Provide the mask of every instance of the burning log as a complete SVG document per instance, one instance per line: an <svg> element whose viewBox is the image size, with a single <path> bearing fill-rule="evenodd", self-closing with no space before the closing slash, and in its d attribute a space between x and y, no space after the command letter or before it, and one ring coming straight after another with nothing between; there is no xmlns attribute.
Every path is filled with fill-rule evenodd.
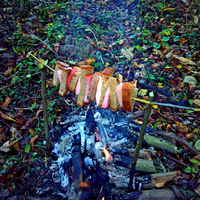
<svg viewBox="0 0 200 200"><path fill-rule="evenodd" d="M152 161L142 159L138 159L137 162L136 166L136 170L139 171L150 173L156 173L157 171ZM131 168L132 162L132 158L128 157L124 157L126 158L122 158L121 160L114 160L114 163L127 168Z"/></svg>

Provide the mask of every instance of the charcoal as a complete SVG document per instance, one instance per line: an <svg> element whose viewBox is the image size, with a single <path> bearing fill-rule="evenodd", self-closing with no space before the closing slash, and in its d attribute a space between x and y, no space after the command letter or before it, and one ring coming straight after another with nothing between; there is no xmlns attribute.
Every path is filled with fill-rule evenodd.
<svg viewBox="0 0 200 200"><path fill-rule="evenodd" d="M89 108L86 115L86 125L85 125L87 130L86 133L89 134L93 134L95 130L96 125L96 121L95 123L93 112L91 108Z"/></svg>

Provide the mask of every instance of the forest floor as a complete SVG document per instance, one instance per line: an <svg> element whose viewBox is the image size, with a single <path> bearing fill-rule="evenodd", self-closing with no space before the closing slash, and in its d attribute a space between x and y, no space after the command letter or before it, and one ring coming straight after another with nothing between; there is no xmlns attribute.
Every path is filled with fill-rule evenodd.
<svg viewBox="0 0 200 200"><path fill-rule="evenodd" d="M178 102L177 105L189 107L194 109L177 109L165 106L161 107L153 105L148 126L155 129L171 132L183 139L188 141L200 151L200 101L200 5L199 1L171 0L161 1L157 0L139 1L122 1L118 0L96 1L91 0L79 1L38 1L25 2L25 12L22 18L19 14L20 5L18 1L1 1L0 12L0 111L0 189L5 192L0 195L1 199L5 199L10 195L23 195L26 187L26 195L34 197L34 191L27 187L27 181L38 179L46 172L43 168L35 169L40 161L48 166L48 156L45 145L43 113L41 91L41 63L48 65L46 86L48 98L48 108L49 124L54 124L66 110L70 111L79 110L72 95L63 97L58 96L58 87L52 86L53 72L50 68L55 69L56 61L61 60L73 66L77 63L86 59L95 58L94 71L101 71L106 67L114 67L116 77L122 75L124 81L131 81L140 77L147 83L163 91L170 90L172 94L171 98L164 96L155 96L155 101ZM176 172L189 181L183 186L177 186L183 194L189 194L189 198L197 198L200 193L200 154L195 156L184 144L176 143L178 150L177 155L168 155L179 161L185 163L188 168L175 161L167 170ZM138 98L147 99L148 91L143 88L138 94ZM136 102L134 111L140 111L146 104ZM141 116L137 121L142 121Z"/></svg>

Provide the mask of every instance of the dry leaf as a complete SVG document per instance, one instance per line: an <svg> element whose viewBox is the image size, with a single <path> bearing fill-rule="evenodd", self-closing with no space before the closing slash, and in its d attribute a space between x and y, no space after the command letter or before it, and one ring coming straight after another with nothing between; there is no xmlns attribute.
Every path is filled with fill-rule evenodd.
<svg viewBox="0 0 200 200"><path fill-rule="evenodd" d="M8 140L7 142L3 144L0 148L0 151L6 152L10 151L10 145Z"/></svg>
<svg viewBox="0 0 200 200"><path fill-rule="evenodd" d="M156 187L163 187L166 182L171 180L178 174L175 172L170 172L166 173L159 173L154 175L153 173L152 178L155 182Z"/></svg>
<svg viewBox="0 0 200 200"><path fill-rule="evenodd" d="M54 49L56 53L58 53L60 45L61 44L57 43L55 44L54 45Z"/></svg>
<svg viewBox="0 0 200 200"><path fill-rule="evenodd" d="M6 108L8 106L12 99L8 97L6 97L5 101L1 106Z"/></svg>
<svg viewBox="0 0 200 200"><path fill-rule="evenodd" d="M184 63L192 65L196 65L196 63L186 58L182 57L172 54L174 58L175 58L183 62Z"/></svg>
<svg viewBox="0 0 200 200"><path fill-rule="evenodd" d="M189 84L196 85L197 84L197 80L192 76L186 76L183 81L183 83L188 83Z"/></svg>
<svg viewBox="0 0 200 200"><path fill-rule="evenodd" d="M38 110L36 113L37 116L39 116L40 112L44 111L42 110Z"/></svg>
<svg viewBox="0 0 200 200"><path fill-rule="evenodd" d="M96 61L97 60L90 58L92 59L87 59L78 63L77 66L88 65L92 64L91 63Z"/></svg>
<svg viewBox="0 0 200 200"><path fill-rule="evenodd" d="M30 143L29 143L33 148L35 144L34 144L36 139L40 136L37 135L32 138L31 139Z"/></svg>
<svg viewBox="0 0 200 200"><path fill-rule="evenodd" d="M4 132L0 134L0 143L2 143L4 139L5 140L6 139L5 132Z"/></svg>
<svg viewBox="0 0 200 200"><path fill-rule="evenodd" d="M199 106L200 108L200 99L193 99L193 103Z"/></svg>
<svg viewBox="0 0 200 200"><path fill-rule="evenodd" d="M23 108L22 107L18 110L17 115L21 115L23 112Z"/></svg>
<svg viewBox="0 0 200 200"><path fill-rule="evenodd" d="M1 115L2 118L8 120L15 121L17 121L9 117L0 111Z"/></svg>
<svg viewBox="0 0 200 200"><path fill-rule="evenodd" d="M121 52L125 58L126 57L129 61L130 60L133 58L133 53L128 49L122 49Z"/></svg>
<svg viewBox="0 0 200 200"><path fill-rule="evenodd" d="M18 141L14 143L13 147L18 151L22 151L21 147L19 146L19 142Z"/></svg>

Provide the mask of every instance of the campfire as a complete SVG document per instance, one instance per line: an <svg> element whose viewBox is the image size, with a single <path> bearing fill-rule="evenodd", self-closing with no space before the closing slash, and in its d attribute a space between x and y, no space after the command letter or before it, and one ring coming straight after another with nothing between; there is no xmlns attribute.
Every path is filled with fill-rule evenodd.
<svg viewBox="0 0 200 200"><path fill-rule="evenodd" d="M138 137L137 133L141 130L141 126L126 116L126 113L121 111L113 112L109 109L105 110L91 103L86 110L82 107L80 114L73 112L67 117L62 116L57 125L52 127L50 131L52 136L51 140L54 142L54 148L52 152L56 159L52 162L50 169L53 181L60 190L55 192L57 196L70 199L103 199L107 200L112 199L127 199L132 198L133 193L136 195L141 195L140 189L146 189L146 190L158 187L162 187L166 181L171 180L176 174L176 172L164 173L157 174L157 170L152 160L156 153L153 147L149 148L145 140L143 143L139 155L136 167L136 171L133 183L133 188L137 191L127 194L128 187L133 154ZM39 186L37 193L38 196L45 196ZM147 133L150 135L154 130L147 127ZM169 192L168 189L160 189L159 192ZM130 132L127 128L134 130L135 134ZM59 134L60 138L55 137ZM163 144L168 142L163 141ZM165 151L168 151L166 147Z"/></svg>

